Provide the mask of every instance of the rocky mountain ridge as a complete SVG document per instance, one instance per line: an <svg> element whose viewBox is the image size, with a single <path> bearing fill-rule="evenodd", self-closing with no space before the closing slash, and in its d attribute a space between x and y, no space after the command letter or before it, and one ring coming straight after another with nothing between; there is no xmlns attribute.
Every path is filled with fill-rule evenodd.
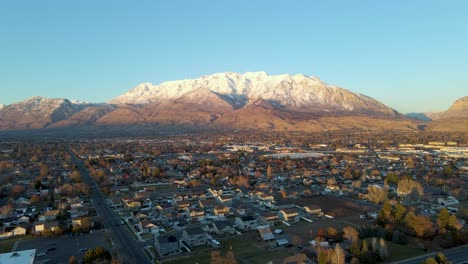
<svg viewBox="0 0 468 264"><path fill-rule="evenodd" d="M376 130L386 129L409 130L418 130L418 121L407 118L393 109L370 97L324 83L317 78L303 75L282 75L270 76L263 72L241 74L235 73L220 73L189 80L165 82L159 85L144 83L107 103L95 104L64 99L49 99L41 97L35 97L0 108L0 130L20 130L79 127L126 127L151 126L156 128L167 127L184 127L222 129L260 129L282 131L323 131L347 129ZM466 113L465 100L456 102L449 112L453 114Z"/></svg>

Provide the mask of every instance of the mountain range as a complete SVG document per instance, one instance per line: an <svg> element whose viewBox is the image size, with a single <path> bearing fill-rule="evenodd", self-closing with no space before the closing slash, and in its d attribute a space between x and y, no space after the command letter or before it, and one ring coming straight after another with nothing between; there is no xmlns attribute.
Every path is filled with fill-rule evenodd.
<svg viewBox="0 0 468 264"><path fill-rule="evenodd" d="M0 108L0 130L27 130L34 129L80 127L136 126L173 127L179 126L212 129L262 129L282 131L319 131L349 129L378 130L384 129L417 130L419 121L406 116L370 97L335 86L329 85L314 77L298 74L269 75L264 72L250 72L243 74L229 72L215 74L192 79L164 82L160 84L143 83L106 103L98 104L73 101L66 99L51 99L40 97L35 97ZM456 101L450 109L438 115L440 125L433 120L427 124L428 129L443 130L448 120L467 118L468 96ZM453 128L455 130L468 131L464 126Z"/></svg>

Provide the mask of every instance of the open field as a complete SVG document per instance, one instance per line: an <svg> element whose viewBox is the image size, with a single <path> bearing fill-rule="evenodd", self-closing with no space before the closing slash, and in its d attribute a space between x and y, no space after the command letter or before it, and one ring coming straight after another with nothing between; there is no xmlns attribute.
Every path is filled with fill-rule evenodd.
<svg viewBox="0 0 468 264"><path fill-rule="evenodd" d="M284 258L291 254L295 254L295 248L287 249L283 247L271 249L266 248L258 239L255 232L251 232L242 235L242 237L235 237L222 242L224 248L218 249L212 249L215 250L220 250L221 255L225 255L231 246L235 256L239 263L256 263L263 264L273 260L273 263L281 263ZM167 261L163 261L163 263L183 264L204 263L210 263L212 250L200 251L197 251L196 247L194 252L189 255L171 259Z"/></svg>
<svg viewBox="0 0 468 264"><path fill-rule="evenodd" d="M402 260L415 257L421 255L426 254L428 253L420 249L415 248L413 245L401 245L391 242L387 241L389 256L386 262L390 263L393 262Z"/></svg>
<svg viewBox="0 0 468 264"><path fill-rule="evenodd" d="M355 201L349 198L345 197L338 197L331 195L321 195L310 198L301 198L290 201L300 206L311 205L317 205L321 208L324 213L332 215L338 218L353 216L355 216L366 212L377 211L375 204L368 203L361 201Z"/></svg>

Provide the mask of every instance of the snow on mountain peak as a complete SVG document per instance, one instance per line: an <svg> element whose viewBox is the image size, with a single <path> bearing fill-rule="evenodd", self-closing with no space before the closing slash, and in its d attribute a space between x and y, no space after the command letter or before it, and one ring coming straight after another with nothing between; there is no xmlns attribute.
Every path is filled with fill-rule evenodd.
<svg viewBox="0 0 468 264"><path fill-rule="evenodd" d="M206 88L215 93L233 99L232 104L241 105L247 101L261 99L293 109L314 109L348 111L361 110L374 110L389 111L387 107L372 98L355 94L345 89L323 83L319 78L302 74L294 74L269 75L264 71L259 72L247 72L243 74L233 72L217 73L198 78L164 82L160 84L142 83L126 93L110 101L114 104L144 104L178 99L186 94L202 88Z"/></svg>

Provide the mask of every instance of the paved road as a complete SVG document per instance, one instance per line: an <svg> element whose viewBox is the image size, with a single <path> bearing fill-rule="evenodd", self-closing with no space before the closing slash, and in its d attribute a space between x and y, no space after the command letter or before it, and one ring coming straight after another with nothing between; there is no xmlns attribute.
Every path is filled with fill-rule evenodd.
<svg viewBox="0 0 468 264"><path fill-rule="evenodd" d="M91 192L90 196L98 213L104 221L105 226L110 232L115 246L121 260L125 263L133 264L134 263L142 263L140 264L150 263L142 251L147 244L146 242L135 241L129 232L122 226L120 226L121 219L110 207L106 202L106 198L88 172L87 168L83 164L70 150L69 153L72 158L72 162L74 163L81 174L83 182L87 183L91 188Z"/></svg>
<svg viewBox="0 0 468 264"><path fill-rule="evenodd" d="M468 263L468 245L465 245L460 247L449 249L441 252L454 264L457 264ZM430 257L434 257L437 253L431 253L425 255L403 261L395 262L395 264L420 264L425 260Z"/></svg>

